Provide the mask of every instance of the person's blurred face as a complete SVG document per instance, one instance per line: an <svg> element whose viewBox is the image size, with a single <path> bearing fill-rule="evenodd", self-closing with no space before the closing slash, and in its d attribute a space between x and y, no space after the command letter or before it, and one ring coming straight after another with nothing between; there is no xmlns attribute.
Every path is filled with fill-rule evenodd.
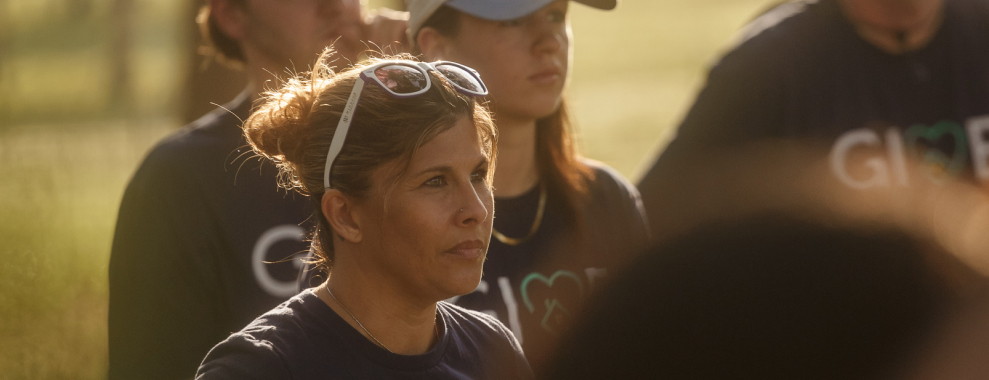
<svg viewBox="0 0 989 380"><path fill-rule="evenodd" d="M420 147L396 181L395 175L405 163L396 161L380 166L372 172L370 194L357 205L365 247L360 258L362 267L375 271L385 281L392 282L393 288L408 292L418 300L432 302L467 293L475 289L480 280L491 232L494 208L492 188L488 174L489 154L483 150L472 121L465 117Z"/></svg>
<svg viewBox="0 0 989 380"><path fill-rule="evenodd" d="M909 31L927 23L936 16L943 5L944 0L843 0L839 3L852 20L862 23L872 27L892 31Z"/></svg>
<svg viewBox="0 0 989 380"><path fill-rule="evenodd" d="M571 32L567 15L569 1L556 1L521 19L504 22L486 20L461 13L459 34L449 38L441 57L426 57L431 60L438 58L460 62L478 70L489 89L492 108L498 120L533 120L547 116L554 112L559 106L571 59Z"/></svg>
<svg viewBox="0 0 989 380"><path fill-rule="evenodd" d="M357 43L361 33L361 5L359 0L248 0L246 6L247 29L244 45L254 50L265 61L255 63L274 67L263 67L281 76L286 66L302 72L312 65L323 48L338 40L334 46L342 55L353 58L364 47Z"/></svg>

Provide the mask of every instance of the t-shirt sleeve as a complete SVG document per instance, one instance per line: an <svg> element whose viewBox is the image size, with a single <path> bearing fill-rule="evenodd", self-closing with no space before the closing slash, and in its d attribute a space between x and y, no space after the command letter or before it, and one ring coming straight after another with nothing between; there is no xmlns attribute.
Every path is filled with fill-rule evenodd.
<svg viewBox="0 0 989 380"><path fill-rule="evenodd" d="M524 380L534 379L535 376L523 351L521 344L512 332L502 323L496 319L487 315L481 315L487 322L487 323L495 328L501 336L499 340L506 343L507 349L511 351L512 362L514 370L511 378L515 379Z"/></svg>
<svg viewBox="0 0 989 380"><path fill-rule="evenodd" d="M611 172L617 186L616 190L621 201L623 218L626 222L627 234L629 241L629 251L635 253L646 248L649 244L650 238L649 222L643 204L641 196L637 188L617 173Z"/></svg>
<svg viewBox="0 0 989 380"><path fill-rule="evenodd" d="M216 277L215 234L209 231L211 219L191 175L176 164L175 157L159 147L154 150L142 164L126 190L120 207L109 266L109 379L161 378L189 378L206 352L225 336L215 336L220 329L223 303L218 293L222 290Z"/></svg>
<svg viewBox="0 0 989 380"><path fill-rule="evenodd" d="M525 356L520 343L516 338L512 332L507 329L504 325L499 325L502 332L511 343L511 346L514 351L514 361L517 372L514 378L522 380L533 379L535 378L533 371Z"/></svg>
<svg viewBox="0 0 989 380"><path fill-rule="evenodd" d="M600 208L604 215L587 215L589 222L594 224L596 232L606 235L601 241L609 241L609 246L605 248L617 257L612 258L616 264L622 264L648 246L650 242L649 222L647 218L639 192L635 186L613 169L602 164L591 162L591 166L595 168L595 183L592 187L594 192L592 201L606 207Z"/></svg>
<svg viewBox="0 0 989 380"><path fill-rule="evenodd" d="M290 379L292 377L286 364L270 342L257 339L249 335L239 333L230 336L211 350L203 361L196 374L195 380L248 380L253 379L264 380Z"/></svg>

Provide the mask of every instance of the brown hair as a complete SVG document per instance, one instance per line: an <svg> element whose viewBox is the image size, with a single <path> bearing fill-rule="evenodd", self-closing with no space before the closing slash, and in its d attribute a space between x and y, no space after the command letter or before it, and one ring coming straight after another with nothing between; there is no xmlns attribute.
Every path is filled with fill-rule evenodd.
<svg viewBox="0 0 989 380"><path fill-rule="evenodd" d="M362 62L340 73L334 73L330 66L334 58L332 50L328 49L322 53L308 78L302 75L286 80L282 88L266 93L244 126L246 138L258 154L274 161L279 168L279 185L312 197L316 226L310 237L318 264L329 268L333 263L332 230L320 207L323 189L323 175L327 152L337 125L354 84L361 72L377 62L388 59L413 59L408 55L380 58ZM459 93L444 79L431 72L433 85L425 94L407 98L394 97L378 86L369 84L363 88L343 148L332 167L332 187L352 197L363 198L369 190L371 172L381 165L396 159L409 160L422 145L438 134L453 126L460 117L469 117L473 122L483 149L493 162L495 158L496 134L490 114L477 98Z"/></svg>
<svg viewBox="0 0 989 380"><path fill-rule="evenodd" d="M546 187L548 193L560 199L565 215L565 220L571 221L574 228L582 228L579 202L587 195L587 184L594 174L591 168L581 162L574 138L573 127L569 114L565 97L557 110L550 115L537 120L536 143L536 156L540 179ZM455 37L459 32L462 12L443 4L425 21L422 27L431 27L444 36ZM419 46L414 46L416 52ZM411 44L416 45L414 39Z"/></svg>
<svg viewBox="0 0 989 380"><path fill-rule="evenodd" d="M213 58L226 65L235 68L241 68L246 61L244 54L239 42L224 34L217 24L210 5L205 3L200 9L195 20L198 26L201 39L205 45L199 47L199 52L205 56ZM239 7L246 7L244 0L236 0L232 2Z"/></svg>

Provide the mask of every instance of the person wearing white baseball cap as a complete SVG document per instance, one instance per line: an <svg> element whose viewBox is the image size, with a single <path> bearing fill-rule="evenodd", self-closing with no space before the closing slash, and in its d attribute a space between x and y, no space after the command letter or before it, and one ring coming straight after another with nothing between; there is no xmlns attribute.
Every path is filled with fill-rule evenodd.
<svg viewBox="0 0 989 380"><path fill-rule="evenodd" d="M563 95L572 59L572 34L568 16L569 0L405 0L410 15L409 42L427 60L454 60L475 68L488 86L490 105L499 131L497 168L494 179L496 214L489 253L479 289L454 301L462 306L491 313L510 327L523 346L532 367L538 372L595 284L605 273L648 245L648 229L637 190L611 168L578 155ZM616 0L573 0L605 11L616 7Z"/></svg>

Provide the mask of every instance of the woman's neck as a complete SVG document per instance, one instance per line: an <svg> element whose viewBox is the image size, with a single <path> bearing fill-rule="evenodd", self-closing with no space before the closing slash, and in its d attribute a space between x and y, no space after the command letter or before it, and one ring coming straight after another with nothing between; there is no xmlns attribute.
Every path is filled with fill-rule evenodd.
<svg viewBox="0 0 989 380"><path fill-rule="evenodd" d="M372 342L393 353L405 355L418 355L427 352L435 343L437 337L436 314L436 302L418 302L407 295L382 284L387 283L364 275L352 268L341 268L336 265L328 280L314 290L321 300L329 306L349 324Z"/></svg>
<svg viewBox="0 0 989 380"><path fill-rule="evenodd" d="M539 174L536 156L536 124L535 120L527 121L496 120L499 134L498 139L498 153L497 164L494 179L494 196L499 197L511 197L520 195L533 188L539 182Z"/></svg>

